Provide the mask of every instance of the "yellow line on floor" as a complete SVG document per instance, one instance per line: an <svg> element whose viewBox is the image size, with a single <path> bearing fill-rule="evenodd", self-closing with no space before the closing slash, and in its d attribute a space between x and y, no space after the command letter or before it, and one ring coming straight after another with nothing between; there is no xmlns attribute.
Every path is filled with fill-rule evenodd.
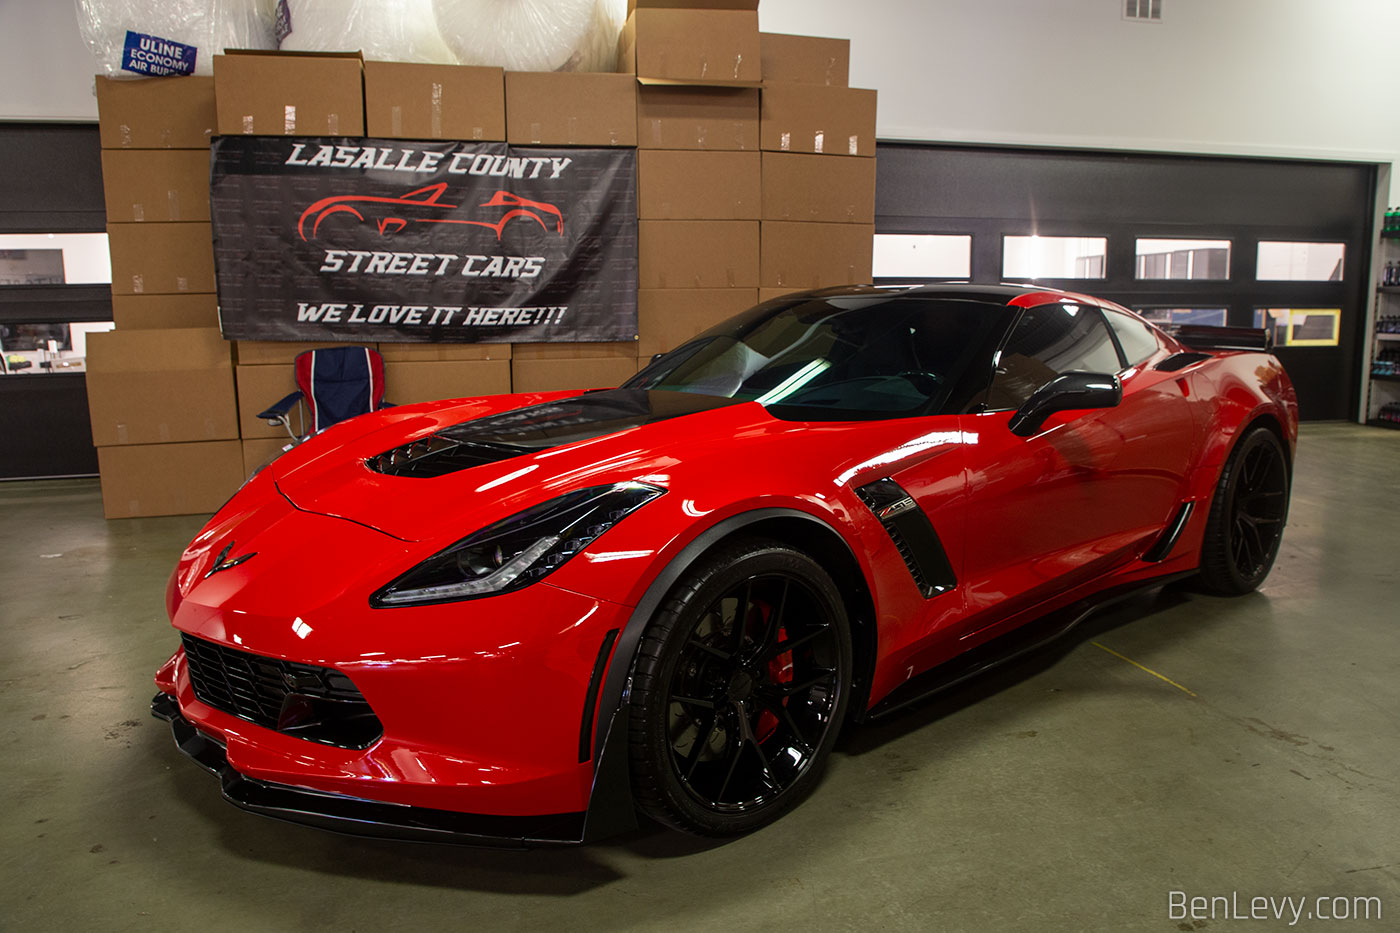
<svg viewBox="0 0 1400 933"><path fill-rule="evenodd" d="M1193 697L1197 697L1197 694L1173 680L1097 642L1091 642L1091 644L1178 689Z"/></svg>

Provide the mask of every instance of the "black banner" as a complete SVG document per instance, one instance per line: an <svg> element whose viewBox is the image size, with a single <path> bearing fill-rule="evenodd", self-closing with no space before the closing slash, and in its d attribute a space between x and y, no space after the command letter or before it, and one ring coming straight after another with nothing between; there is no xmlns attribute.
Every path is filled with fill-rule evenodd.
<svg viewBox="0 0 1400 933"><path fill-rule="evenodd" d="M634 150L627 149L554 149L513 147L503 143L425 142L386 139L231 136L216 139L212 151L211 201L220 319L226 339L417 342L631 341L637 333L637 234Z"/></svg>

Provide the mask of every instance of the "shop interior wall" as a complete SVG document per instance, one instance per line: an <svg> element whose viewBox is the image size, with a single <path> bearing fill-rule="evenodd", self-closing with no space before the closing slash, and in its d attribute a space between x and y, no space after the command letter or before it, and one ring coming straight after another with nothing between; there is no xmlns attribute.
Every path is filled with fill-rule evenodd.
<svg viewBox="0 0 1400 933"><path fill-rule="evenodd" d="M988 283L1002 280L1003 235L1107 237L1104 279L1041 280L1048 285L1087 292L1134 307L1228 307L1230 325L1253 327L1255 308L1341 308L1339 345L1276 348L1298 389L1302 417L1310 420L1350 418L1357 409L1358 370L1363 352L1375 167L1340 163L881 143L877 153L876 234L946 234L971 236L971 279ZM1136 238L1230 240L1228 280L1136 280ZM1345 243L1341 281L1258 281L1255 256L1261 240Z"/></svg>
<svg viewBox="0 0 1400 933"><path fill-rule="evenodd" d="M1150 24L1124 21L1122 0L1001 0L996 2L889 0L864 5L843 0L761 0L760 27L766 31L849 37L852 41L851 86L879 89L879 134L883 138L1396 162L1400 157L1400 122L1390 118L1394 38L1400 35L1400 5L1392 0L1163 0L1163 20ZM74 0L0 2L0 119L96 119L91 59L77 32ZM1400 173L1392 173L1392 191L1400 185Z"/></svg>

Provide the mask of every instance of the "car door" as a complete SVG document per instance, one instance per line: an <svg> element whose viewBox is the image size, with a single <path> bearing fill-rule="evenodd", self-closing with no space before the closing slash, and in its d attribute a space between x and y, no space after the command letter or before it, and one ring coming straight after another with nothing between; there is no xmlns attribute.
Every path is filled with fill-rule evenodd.
<svg viewBox="0 0 1400 933"><path fill-rule="evenodd" d="M1183 490L1192 436L1190 409L1171 375L1150 370L1153 353L1129 366L1100 308L1068 299L1025 309L997 357L995 372L983 411L963 417L964 435L977 440L968 445L967 516L962 568L967 612L959 635L964 640L996 627L1007 617L1135 559L1163 529L1177 508ZM1066 372L1118 373L1124 388L1122 403L1111 409L1055 413L1031 437L1018 437L1008 428L1012 412L1040 386Z"/></svg>

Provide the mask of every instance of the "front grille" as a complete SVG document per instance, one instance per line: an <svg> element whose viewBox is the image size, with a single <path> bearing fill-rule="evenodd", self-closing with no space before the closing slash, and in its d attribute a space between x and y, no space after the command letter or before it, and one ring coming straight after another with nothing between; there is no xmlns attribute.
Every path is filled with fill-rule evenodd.
<svg viewBox="0 0 1400 933"><path fill-rule="evenodd" d="M348 748L364 748L383 732L368 703L347 675L332 669L257 655L181 634L190 680L197 699L209 706L261 726L316 741Z"/></svg>

